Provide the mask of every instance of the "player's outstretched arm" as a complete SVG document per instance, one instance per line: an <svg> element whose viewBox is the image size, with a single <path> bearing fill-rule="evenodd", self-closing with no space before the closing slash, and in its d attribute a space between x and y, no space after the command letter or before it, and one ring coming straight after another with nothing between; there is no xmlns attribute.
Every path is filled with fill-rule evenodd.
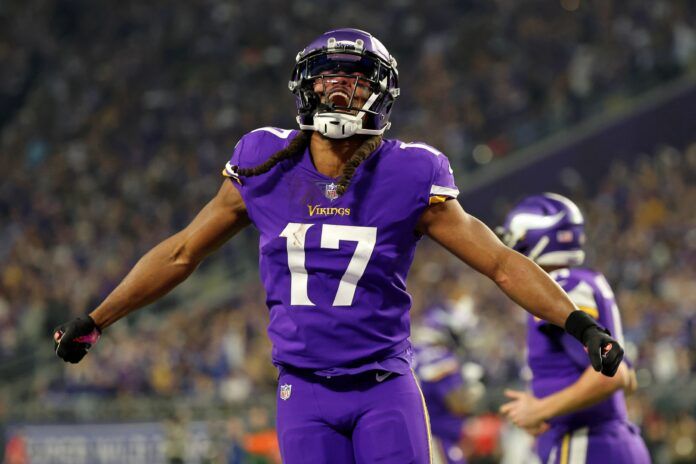
<svg viewBox="0 0 696 464"><path fill-rule="evenodd" d="M451 200L429 206L421 217L418 226L418 232L429 236L473 268L492 279L509 297L533 315L564 328L587 348L594 369L610 376L616 372L623 356L623 350L615 340L589 316L578 309L557 283L537 265L526 257L505 246L486 225L464 211L457 201Z"/></svg>
<svg viewBox="0 0 696 464"><path fill-rule="evenodd" d="M250 223L241 195L229 180L225 180L215 197L204 207L187 227L157 245L142 257L124 279L98 307L87 316L80 317L57 328L54 333L57 354L66 361L75 363L82 359L90 347L97 341L102 330L129 313L158 299L167 293L188 277L205 257L217 249L234 235Z"/></svg>
<svg viewBox="0 0 696 464"><path fill-rule="evenodd" d="M519 427L529 430L538 429L547 420L584 409L594 405L606 399L619 389L629 389L632 381L632 371L625 363L621 363L616 376L608 377L599 374L589 367L577 381L564 389L543 398L537 398L528 392L510 390L506 390L505 395L512 400L501 406L500 412L513 423Z"/></svg>

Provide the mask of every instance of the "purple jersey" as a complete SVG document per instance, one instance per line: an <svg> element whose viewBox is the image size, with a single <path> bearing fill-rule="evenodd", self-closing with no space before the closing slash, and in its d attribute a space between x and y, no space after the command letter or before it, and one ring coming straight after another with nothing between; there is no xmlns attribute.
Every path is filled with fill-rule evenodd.
<svg viewBox="0 0 696 464"><path fill-rule="evenodd" d="M544 397L563 389L576 382L582 374L591 364L583 346L560 328L530 316L528 322L528 361L533 374L532 387L535 396ZM558 269L549 274L562 287L577 306L597 320L599 324L609 329L616 340L622 345L624 344L619 312L612 290L603 275L587 268ZM603 401L595 405L573 413L557 417L549 421L551 425L572 429L583 426L618 420L625 421L627 417L623 391L619 390Z"/></svg>
<svg viewBox="0 0 696 464"><path fill-rule="evenodd" d="M234 179L246 205L249 217L260 232L260 273L267 295L267 305L270 311L269 336L273 344L273 360L275 364L318 370L353 368L396 356L409 350L409 312L411 301L405 283L419 237L414 231L419 217L431 202L456 197L458 193L447 158L429 145L386 140L358 167L346 192L341 197L336 194L336 179L323 175L315 168L308 149L296 157L282 161L263 175L238 178L233 166L245 168L256 166L287 145L297 135L297 131L262 127L244 136L237 145L223 174Z"/></svg>

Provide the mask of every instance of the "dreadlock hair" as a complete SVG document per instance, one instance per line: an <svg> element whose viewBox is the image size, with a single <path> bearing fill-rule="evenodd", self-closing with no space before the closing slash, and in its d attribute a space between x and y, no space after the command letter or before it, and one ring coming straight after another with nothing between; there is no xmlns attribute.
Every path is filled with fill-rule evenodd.
<svg viewBox="0 0 696 464"><path fill-rule="evenodd" d="M307 148L311 139L312 131L302 131L283 149L278 151L262 164L251 168L237 168L237 175L244 177L250 177L260 175L266 173L282 160L289 159L302 152ZM382 135L376 135L365 139L352 156L345 162L336 190L339 195L343 195L347 189L357 168L379 145L382 139Z"/></svg>
<svg viewBox="0 0 696 464"><path fill-rule="evenodd" d="M280 150L271 156L263 163L257 166L249 168L237 168L237 175L244 177L250 177L260 175L266 173L281 161L291 158L305 150L309 144L311 137L312 131L301 131L284 149Z"/></svg>
<svg viewBox="0 0 696 464"><path fill-rule="evenodd" d="M382 140L382 135L375 135L366 139L350 158L346 162L343 167L341 177L336 188L337 195L343 195L347 189L358 166L378 147Z"/></svg>

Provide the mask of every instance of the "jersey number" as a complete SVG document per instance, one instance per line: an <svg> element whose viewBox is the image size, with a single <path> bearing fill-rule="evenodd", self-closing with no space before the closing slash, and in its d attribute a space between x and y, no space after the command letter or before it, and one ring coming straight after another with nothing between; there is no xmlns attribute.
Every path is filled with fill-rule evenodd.
<svg viewBox="0 0 696 464"><path fill-rule="evenodd" d="M332 249L339 249L340 240L358 242L355 251L341 280L332 306L351 306L358 282L364 273L376 243L377 228L373 227L347 226L324 224L322 228L321 239L321 248ZM288 258L288 264L291 275L291 305L315 306L308 296L308 275L305 265L305 243L306 233L313 224L289 223L279 235L286 239Z"/></svg>

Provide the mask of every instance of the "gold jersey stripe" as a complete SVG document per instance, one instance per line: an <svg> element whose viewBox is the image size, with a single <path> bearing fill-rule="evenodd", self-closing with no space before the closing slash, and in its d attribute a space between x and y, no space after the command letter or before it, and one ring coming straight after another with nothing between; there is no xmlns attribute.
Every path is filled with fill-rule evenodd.
<svg viewBox="0 0 696 464"><path fill-rule="evenodd" d="M568 464L569 459L570 443L570 434L565 434L562 441L561 449L560 464Z"/></svg>
<svg viewBox="0 0 696 464"><path fill-rule="evenodd" d="M235 181L239 184L242 185L241 179L238 177L229 173L226 169L223 169L222 171L222 175Z"/></svg>
<svg viewBox="0 0 696 464"><path fill-rule="evenodd" d="M597 308L585 306L579 306L578 308L582 311L588 314L594 318L599 320L599 313Z"/></svg>
<svg viewBox="0 0 696 464"><path fill-rule="evenodd" d="M452 198L452 197L440 195L432 195L434 196L430 196L429 204L431 205L441 203L446 201Z"/></svg>

